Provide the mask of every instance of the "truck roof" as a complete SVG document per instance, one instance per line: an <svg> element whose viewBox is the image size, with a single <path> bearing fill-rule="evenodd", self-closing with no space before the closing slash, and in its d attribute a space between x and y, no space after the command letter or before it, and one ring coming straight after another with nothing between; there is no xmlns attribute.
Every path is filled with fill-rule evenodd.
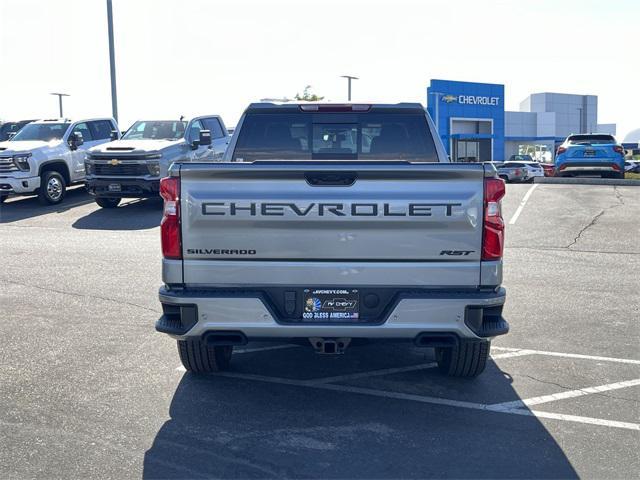
<svg viewBox="0 0 640 480"><path fill-rule="evenodd" d="M296 102L265 102L251 103L244 112L246 113L255 112L266 113L304 111L309 112L379 112L392 113L390 112L403 113L418 112L425 113L425 108L419 103L405 103L387 104L352 102L310 102L298 101Z"/></svg>
<svg viewBox="0 0 640 480"><path fill-rule="evenodd" d="M71 123L81 121L89 121L106 120L113 121L114 119L110 117L97 117L93 118L82 118L74 120L67 118L50 118L33 121L32 123L40 124L55 123Z"/></svg>

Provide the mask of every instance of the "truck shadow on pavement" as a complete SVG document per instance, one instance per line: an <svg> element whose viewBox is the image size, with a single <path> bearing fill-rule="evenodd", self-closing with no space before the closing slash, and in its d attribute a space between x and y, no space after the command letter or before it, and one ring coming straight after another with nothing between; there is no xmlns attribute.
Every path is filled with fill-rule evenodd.
<svg viewBox="0 0 640 480"><path fill-rule="evenodd" d="M73 208L88 204L93 202L93 198L89 195L83 187L78 187L67 190L65 197L61 203L57 205L44 205L40 204L36 196L12 197L4 203L0 204L0 224L16 222L52 213L63 213Z"/></svg>
<svg viewBox="0 0 640 480"><path fill-rule="evenodd" d="M472 380L447 378L433 368L380 375L380 370L432 361L432 350L425 356L414 349L385 347L355 347L340 358L320 357L303 348L234 355L231 371L222 375L199 376L184 373L170 405L170 419L161 427L144 459L143 478L307 478L577 478L577 474L560 447L541 422L533 416L514 415L352 392L349 386L483 404L519 400L509 378L491 360L482 376ZM331 377L330 388L302 386L294 382ZM377 370L372 377L358 375Z"/></svg>
<svg viewBox="0 0 640 480"><path fill-rule="evenodd" d="M123 199L123 202L116 208L105 209L97 206L96 210L78 219L72 224L73 228L79 229L98 230L140 230L151 229L159 226L162 218L162 200L160 198L156 199L135 200Z"/></svg>

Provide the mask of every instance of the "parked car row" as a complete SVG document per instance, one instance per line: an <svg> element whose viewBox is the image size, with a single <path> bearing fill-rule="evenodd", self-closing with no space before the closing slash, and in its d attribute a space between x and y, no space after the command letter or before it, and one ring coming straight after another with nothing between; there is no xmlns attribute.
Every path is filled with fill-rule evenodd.
<svg viewBox="0 0 640 480"><path fill-rule="evenodd" d="M491 162L498 171L499 176L507 183L516 183L533 182L535 177L549 176L540 163L536 162L528 155L512 155L508 161L504 162Z"/></svg>
<svg viewBox="0 0 640 480"><path fill-rule="evenodd" d="M123 198L142 198L159 196L160 179L166 175L171 164L175 162L213 162L221 160L227 148L233 129L228 130L219 115L204 115L187 120L182 117L178 120L138 120L126 131L121 133L114 118L95 118L73 121L66 119L25 120L3 123L0 127L0 203L13 194L23 195L36 194L43 204L55 204L61 202L69 185L85 182L88 192L95 197L96 203L104 208L115 208ZM610 134L582 134L569 136L558 149L555 164L535 162L530 155L512 155L506 162L492 162L505 182L533 182L536 176L570 176L599 173L604 177L623 178L626 171L640 173L640 162L624 161L624 150Z"/></svg>
<svg viewBox="0 0 640 480"><path fill-rule="evenodd" d="M611 134L577 134L568 136L566 140L558 147L554 164L536 162L528 155L512 155L508 162L493 162L501 177L507 182L522 182L533 181L534 176L551 176L570 177L582 175L599 175L604 178L624 178L626 172L635 173L640 173L640 162L629 160L625 161L625 150L615 139Z"/></svg>
<svg viewBox="0 0 640 480"><path fill-rule="evenodd" d="M0 204L10 195L23 195L36 194L43 204L56 204L61 202L69 185L85 182L89 192L101 207L116 207L122 198L141 198L159 195L159 180L166 175L171 163L179 161L220 161L229 141L229 135L221 118L216 115L206 115L187 120L142 120L135 122L122 136L115 120L111 118L95 118L72 121L68 119L51 119L27 121L16 131L21 122L5 123L11 131L9 139L0 143Z"/></svg>

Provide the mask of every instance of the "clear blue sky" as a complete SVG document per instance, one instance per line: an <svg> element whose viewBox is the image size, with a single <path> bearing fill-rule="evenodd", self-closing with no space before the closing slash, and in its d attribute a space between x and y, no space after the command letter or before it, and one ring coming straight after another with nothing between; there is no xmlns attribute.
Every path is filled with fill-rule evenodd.
<svg viewBox="0 0 640 480"><path fill-rule="evenodd" d="M310 83L314 91L332 100L345 100L346 86L342 73L362 77L354 85L354 100L426 102L426 87L430 78L502 83L506 85L506 109L515 109L529 93L548 91L599 95L599 122L618 123L618 137L640 126L640 98L638 94L640 30L640 1L514 0L373 1L343 0L295 1L113 0L120 118L123 128L139 117L175 117L203 113L221 113L229 125L234 125L247 103L266 97L291 97ZM0 0L0 118L57 116L57 100L47 93L60 90L73 95L65 101L66 116L110 115L108 56L105 0Z"/></svg>

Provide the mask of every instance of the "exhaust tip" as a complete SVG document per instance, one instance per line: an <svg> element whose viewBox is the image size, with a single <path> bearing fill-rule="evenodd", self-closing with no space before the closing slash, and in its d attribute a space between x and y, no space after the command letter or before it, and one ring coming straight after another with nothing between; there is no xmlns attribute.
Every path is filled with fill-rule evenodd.
<svg viewBox="0 0 640 480"><path fill-rule="evenodd" d="M418 334L414 340L415 345L419 347L428 347L433 348L440 347L444 348L453 347L458 343L458 338L455 334L423 332L423 333Z"/></svg>
<svg viewBox="0 0 640 480"><path fill-rule="evenodd" d="M248 340L244 333L237 331L211 331L204 334L202 338L203 342L208 346L239 346L248 344Z"/></svg>

